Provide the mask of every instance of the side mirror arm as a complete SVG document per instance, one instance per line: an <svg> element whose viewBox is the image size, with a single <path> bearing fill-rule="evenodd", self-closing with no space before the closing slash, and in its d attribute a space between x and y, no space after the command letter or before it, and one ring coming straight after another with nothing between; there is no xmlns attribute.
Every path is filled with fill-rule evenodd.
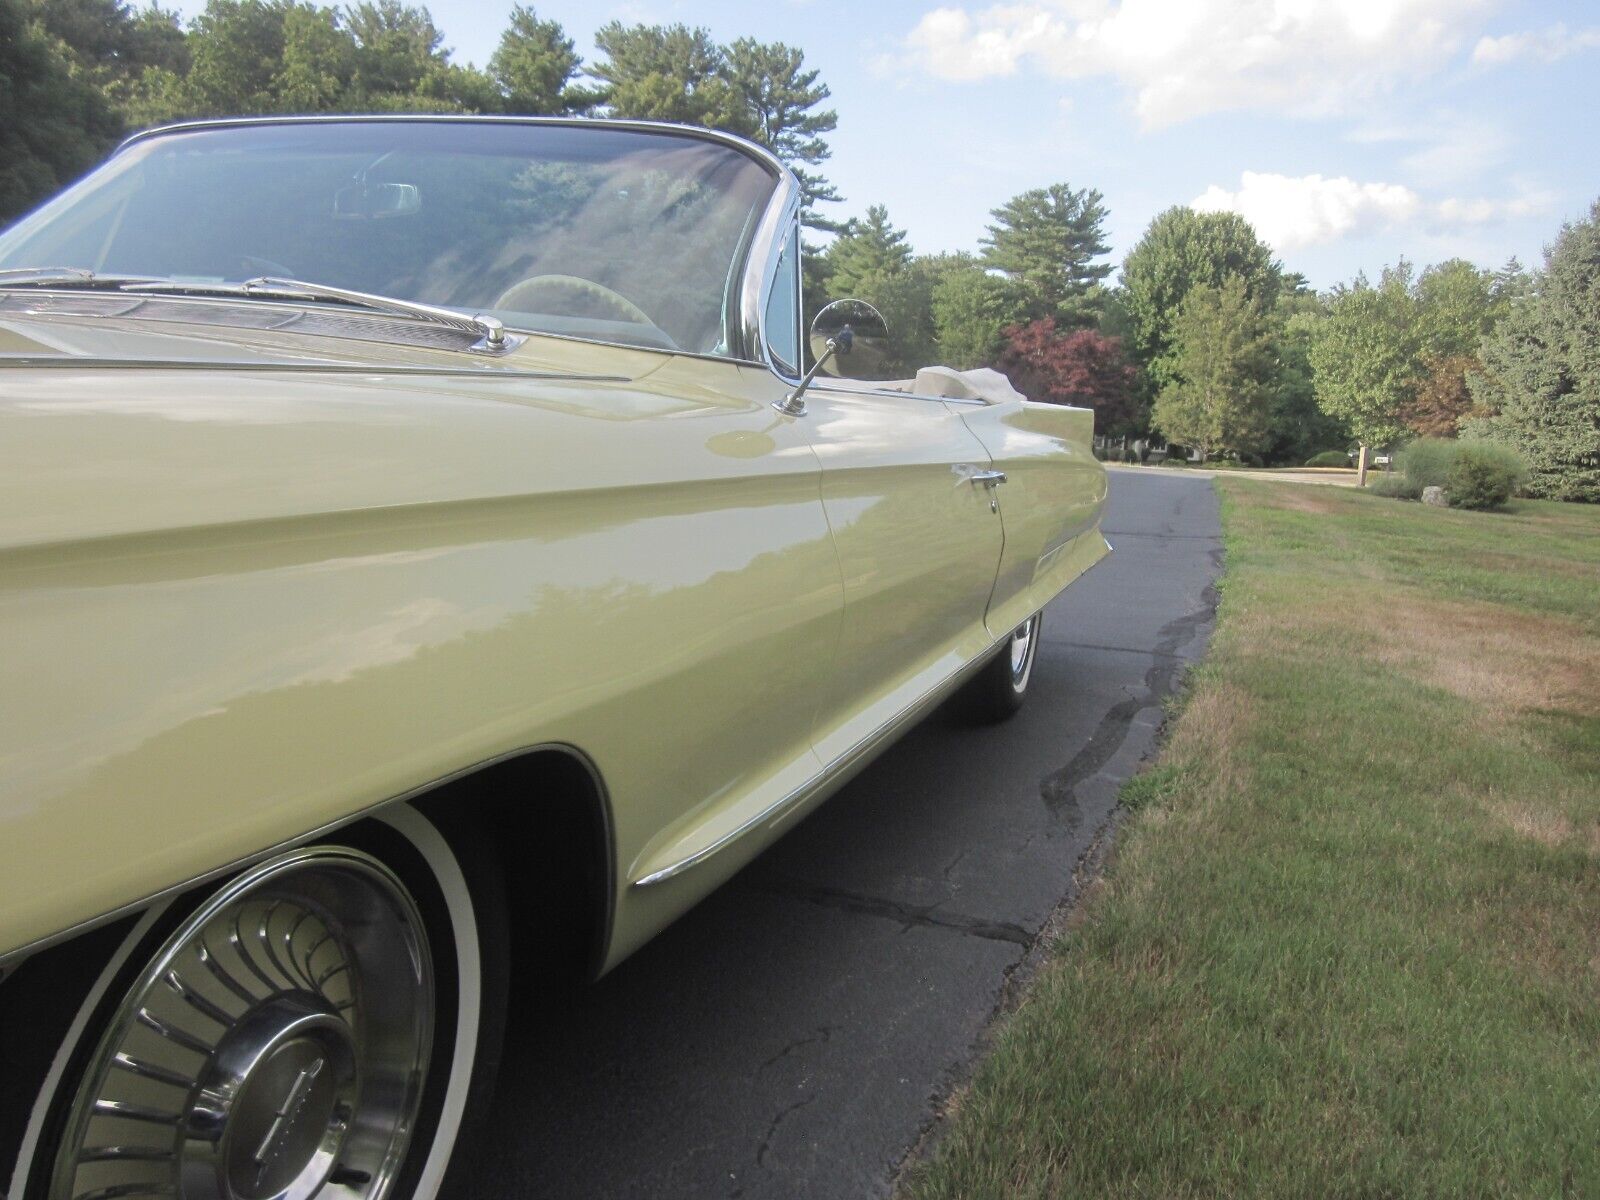
<svg viewBox="0 0 1600 1200"><path fill-rule="evenodd" d="M817 359L795 388L781 400L773 403L772 408L786 415L801 416L806 412L804 395L819 370L833 357L847 355L853 345L853 333L849 325L845 325L837 334L827 340L825 353Z"/></svg>

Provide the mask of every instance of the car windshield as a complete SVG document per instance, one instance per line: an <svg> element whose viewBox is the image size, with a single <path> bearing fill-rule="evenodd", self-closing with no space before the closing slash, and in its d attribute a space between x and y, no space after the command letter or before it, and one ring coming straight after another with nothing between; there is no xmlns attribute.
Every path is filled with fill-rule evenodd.
<svg viewBox="0 0 1600 1200"><path fill-rule="evenodd" d="M711 354L726 354L730 307L738 297L734 271L777 179L765 165L731 147L697 137L608 127L602 122L566 125L414 120L263 124L190 129L136 142L61 196L0 236L0 268L71 267L112 274L217 283L267 276L287 277L495 316L515 328Z"/></svg>

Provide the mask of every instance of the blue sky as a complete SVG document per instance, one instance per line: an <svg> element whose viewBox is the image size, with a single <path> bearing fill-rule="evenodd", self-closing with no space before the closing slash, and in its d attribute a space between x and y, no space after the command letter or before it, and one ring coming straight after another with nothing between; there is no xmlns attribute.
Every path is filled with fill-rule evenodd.
<svg viewBox="0 0 1600 1200"><path fill-rule="evenodd" d="M593 31L608 20L704 24L723 42L745 35L798 45L831 88L839 122L826 172L846 197L841 216L883 202L919 252L976 248L991 209L1021 190L1062 180L1105 193L1114 258L1119 262L1154 214L1175 203L1234 208L1249 217L1285 262L1322 288L1406 256L1422 264L1458 255L1495 267L1513 253L1532 266L1563 220L1583 216L1600 189L1600 0L1005 0L548 0L538 13L561 22L586 58L593 58ZM459 61L486 62L506 21L510 0L434 0L429 6Z"/></svg>

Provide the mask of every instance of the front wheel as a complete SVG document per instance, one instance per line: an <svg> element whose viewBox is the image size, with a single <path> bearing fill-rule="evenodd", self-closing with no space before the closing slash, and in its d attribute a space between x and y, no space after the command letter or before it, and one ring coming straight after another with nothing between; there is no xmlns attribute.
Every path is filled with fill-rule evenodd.
<svg viewBox="0 0 1600 1200"><path fill-rule="evenodd" d="M282 853L137 922L86 994L37 1088L17 1150L10 1194L16 1200L82 1200L150 1195L199 1200L431 1200L443 1185L457 1137L491 1082L503 1017L503 926L492 868L476 862L470 886L456 847L416 809L400 808L331 842ZM49 1028L51 995L28 996L34 1026ZM7 987L26 987L29 963Z"/></svg>
<svg viewBox="0 0 1600 1200"><path fill-rule="evenodd" d="M960 695L960 706L968 718L978 723L992 723L1005 720L1020 710L1026 697L1038 651L1042 621L1042 611L1034 614L1010 634L997 654L964 687Z"/></svg>

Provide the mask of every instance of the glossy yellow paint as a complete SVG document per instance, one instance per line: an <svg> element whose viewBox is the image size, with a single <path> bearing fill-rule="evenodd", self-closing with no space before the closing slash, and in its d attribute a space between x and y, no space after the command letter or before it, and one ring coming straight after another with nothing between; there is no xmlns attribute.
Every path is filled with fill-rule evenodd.
<svg viewBox="0 0 1600 1200"><path fill-rule="evenodd" d="M62 356L63 366L0 366L0 622L7 644L0 686L0 955L10 952L501 755L546 742L579 748L601 772L611 802L619 884L608 965L619 960L751 857L869 756L879 732L916 711L994 645L995 616L983 623L998 565L1010 607L1041 604L1104 547L1094 529L1104 474L1087 465L1087 427L921 399L819 398L806 418L773 412L782 382L748 365L536 337L502 360L242 330L215 334L145 321L51 319L0 321L0 353ZM1036 521L1003 490L1001 514L954 471L987 462L984 444L1056 515ZM660 885L630 884L714 848L718 852ZM198 364L106 369L100 356ZM1033 542L1054 556L1044 567L1024 561ZM613 378L531 379L539 371Z"/></svg>

